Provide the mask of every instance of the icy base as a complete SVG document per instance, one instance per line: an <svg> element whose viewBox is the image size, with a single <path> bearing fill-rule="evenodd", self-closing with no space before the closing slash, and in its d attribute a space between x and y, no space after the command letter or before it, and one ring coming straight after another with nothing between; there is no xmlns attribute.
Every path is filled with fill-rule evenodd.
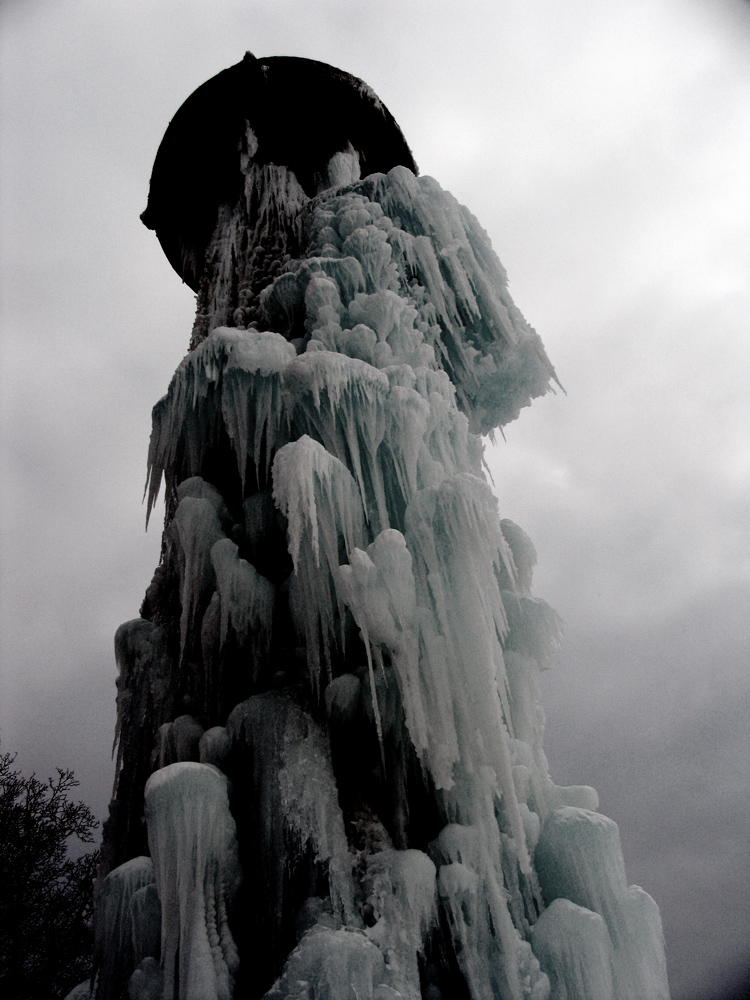
<svg viewBox="0 0 750 1000"><path fill-rule="evenodd" d="M553 661L561 629L555 612L530 593L535 551L520 527L499 518L496 500L482 475L480 433L504 423L548 387L553 373L539 340L509 298L503 271L477 221L432 181L401 168L306 198L291 173L248 165L244 200L223 214L212 244L193 348L155 409L149 460L149 509L165 480L168 501L163 554L139 618L118 630L118 779L104 846L109 868L97 914L97 998L224 1000L232 996L317 1000L573 1000L662 1000L668 996L658 909L644 892L626 884L616 825L598 814L594 789L553 785L543 750L544 713L538 703L538 674ZM282 250L260 289L246 237L271 243L273 206L284 202ZM357 178L339 162L331 177Z"/></svg>

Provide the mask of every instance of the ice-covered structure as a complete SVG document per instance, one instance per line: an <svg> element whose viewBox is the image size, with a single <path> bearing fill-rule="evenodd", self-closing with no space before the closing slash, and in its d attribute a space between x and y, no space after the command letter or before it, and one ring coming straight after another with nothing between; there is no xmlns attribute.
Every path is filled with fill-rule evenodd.
<svg viewBox="0 0 750 1000"><path fill-rule="evenodd" d="M556 612L530 592L535 549L520 527L504 519L482 472L482 435L506 424L556 379L539 338L515 306L488 237L471 214L418 169L393 119L366 84L308 59L257 59L250 55L196 91L171 122L156 159L145 223L155 230L174 267L199 295L190 350L154 411L147 484L149 514L163 482L167 505L161 558L138 618L118 630L118 770L104 841L104 869L96 919L96 997L303 1000L664 1000L668 994L658 909L642 889L627 886L616 825L598 813L594 789L556 786L548 774L537 678L553 659L561 631Z"/></svg>

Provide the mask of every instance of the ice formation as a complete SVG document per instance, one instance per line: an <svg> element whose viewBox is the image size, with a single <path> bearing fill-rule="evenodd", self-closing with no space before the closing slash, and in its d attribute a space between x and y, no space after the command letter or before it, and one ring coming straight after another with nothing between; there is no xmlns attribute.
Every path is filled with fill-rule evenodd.
<svg viewBox="0 0 750 1000"><path fill-rule="evenodd" d="M153 937L153 919L147 908L148 904L142 895L154 882L154 866L150 857L140 856L128 861L111 871L103 881L97 903L94 965L96 981L95 996L100 1000L119 997L131 974L144 957L158 954L158 944Z"/></svg>
<svg viewBox="0 0 750 1000"><path fill-rule="evenodd" d="M148 780L145 790L145 815L156 886L161 907L161 962L164 996L188 1000L228 1000L232 997L238 957L227 914L241 878L237 856L236 827L229 810L227 778L212 765L190 762L178 762L156 770Z"/></svg>
<svg viewBox="0 0 750 1000"><path fill-rule="evenodd" d="M97 910L98 997L115 996L127 980L130 997L422 1000L662 1000L668 996L658 909L641 889L627 885L616 825L598 813L594 789L553 784L544 753L538 676L553 661L561 630L556 613L530 592L536 552L522 528L500 517L497 501L482 473L482 435L508 422L556 379L539 338L512 303L503 270L478 222L431 178L420 177L396 124L368 87L343 73L303 60L255 60L250 56L193 94L169 128L155 165L146 223L154 227L174 266L199 292L190 351L154 410L147 485L149 514L164 482L166 510L162 557L138 618L118 630L118 772L104 846L104 874ZM270 112L305 81L326 100L318 132L301 123L291 139ZM197 150L196 135L216 135L216 162Z"/></svg>

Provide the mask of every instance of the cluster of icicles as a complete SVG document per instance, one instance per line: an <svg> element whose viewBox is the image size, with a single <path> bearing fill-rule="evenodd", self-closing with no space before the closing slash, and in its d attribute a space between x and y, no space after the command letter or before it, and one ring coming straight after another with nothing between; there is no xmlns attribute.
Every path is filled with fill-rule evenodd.
<svg viewBox="0 0 750 1000"><path fill-rule="evenodd" d="M166 397L155 408L150 457L150 506L164 474L176 504L165 533L166 558L179 583L179 626L172 670L201 660L202 705L209 705L230 646L243 665L250 695L222 716L174 714L161 722L144 799L150 857L137 857L112 870L103 884L96 922L98 971L93 996L208 1000L257 995L260 982L268 1000L663 1000L668 996L658 908L640 888L627 886L616 824L597 813L594 789L553 785L542 747L544 716L538 702L538 676L552 658L560 635L557 615L530 593L534 548L519 527L499 518L496 499L482 475L480 432L515 414L550 376L538 339L509 300L501 268L477 222L433 181L400 168L318 196L303 216L307 254L287 264L261 294L268 329L217 326L180 364ZM118 635L121 710L132 695L135 672L152 684L152 702L166 682L164 624L140 620L122 626ZM372 809L344 815L342 783L357 783L357 750L363 729L373 735L391 799L387 822ZM241 507L200 475L220 439L229 441L242 487ZM262 541L283 526L291 572L282 583L263 575ZM437 819L428 842L415 843L414 766ZM290 620L301 670L297 679L273 663L279 628ZM287 956L275 968L264 953ZM296 913L283 914L295 892Z"/></svg>

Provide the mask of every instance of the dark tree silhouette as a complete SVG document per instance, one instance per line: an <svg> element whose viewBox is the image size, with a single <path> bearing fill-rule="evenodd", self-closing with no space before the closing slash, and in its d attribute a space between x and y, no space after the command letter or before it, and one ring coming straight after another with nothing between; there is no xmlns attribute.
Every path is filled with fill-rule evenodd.
<svg viewBox="0 0 750 1000"><path fill-rule="evenodd" d="M72 837L84 844L92 843L97 822L86 804L69 800L69 792L79 784L72 771L57 768L57 777L41 782L33 775L27 778L14 768L15 754L1 753L0 758L0 995L15 1000L49 1000L63 997L91 972L91 944L87 924L91 916L93 885L99 852L92 852L73 858L68 855Z"/></svg>

